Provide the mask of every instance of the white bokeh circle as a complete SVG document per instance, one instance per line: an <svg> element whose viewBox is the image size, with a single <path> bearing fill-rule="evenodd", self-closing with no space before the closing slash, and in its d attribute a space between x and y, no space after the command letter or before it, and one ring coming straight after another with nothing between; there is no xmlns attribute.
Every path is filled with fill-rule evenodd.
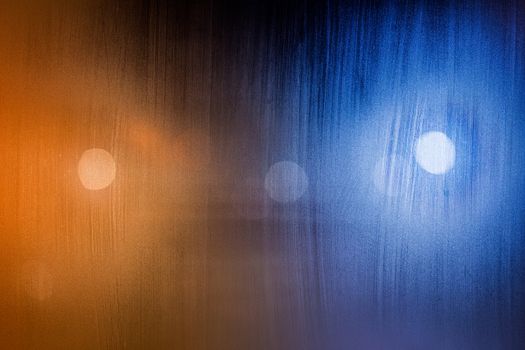
<svg viewBox="0 0 525 350"><path fill-rule="evenodd" d="M418 164L426 171L432 174L438 175L447 173L448 171L452 169L455 163L456 153L454 143L443 133L435 131L424 133L417 141L415 149L415 157Z"/></svg>
<svg viewBox="0 0 525 350"><path fill-rule="evenodd" d="M272 165L268 171L265 178L265 189L270 197L274 200L281 203L292 202L297 200L304 195L308 187L308 178L304 170L297 164L291 161L281 161Z"/></svg>
<svg viewBox="0 0 525 350"><path fill-rule="evenodd" d="M78 175L83 186L89 190L99 190L108 187L114 180L116 172L116 165L114 160L110 153L103 149L97 148L92 148L83 152L78 164Z"/></svg>

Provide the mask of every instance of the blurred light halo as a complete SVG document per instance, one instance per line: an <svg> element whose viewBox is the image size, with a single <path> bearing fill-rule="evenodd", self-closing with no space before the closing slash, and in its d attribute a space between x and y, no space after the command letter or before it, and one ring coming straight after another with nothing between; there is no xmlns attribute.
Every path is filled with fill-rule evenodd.
<svg viewBox="0 0 525 350"><path fill-rule="evenodd" d="M297 163L290 161L281 161L272 165L268 171L265 178L265 188L269 196L274 200L281 203L293 202L302 197L306 191L308 186L308 177L302 167L300 167Z"/></svg>
<svg viewBox="0 0 525 350"><path fill-rule="evenodd" d="M454 167L456 155L455 146L454 144L444 133L436 131L431 131L420 136L416 144L415 151L415 158L420 167L429 173L436 175L441 175L446 173Z"/></svg>
<svg viewBox="0 0 525 350"><path fill-rule="evenodd" d="M109 186L114 180L116 173L116 165L114 160L110 153L103 149L97 148L92 148L83 152L78 164L78 175L83 186L89 190L100 190Z"/></svg>

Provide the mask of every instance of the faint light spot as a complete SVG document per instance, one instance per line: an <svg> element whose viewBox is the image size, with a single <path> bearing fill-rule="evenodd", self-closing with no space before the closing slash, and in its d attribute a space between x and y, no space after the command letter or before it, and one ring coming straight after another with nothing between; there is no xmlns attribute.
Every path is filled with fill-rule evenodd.
<svg viewBox="0 0 525 350"><path fill-rule="evenodd" d="M22 268L22 280L24 288L28 295L35 299L42 301L51 297L53 290L53 278L47 266L37 261L27 261Z"/></svg>
<svg viewBox="0 0 525 350"><path fill-rule="evenodd" d="M389 157L383 157L376 163L373 174L373 183L376 189L383 194L389 197L395 197L406 188L406 180L408 169L408 164L404 157L395 154Z"/></svg>
<svg viewBox="0 0 525 350"><path fill-rule="evenodd" d="M111 154L102 149L94 148L85 151L81 157L78 166L78 174L82 184L86 189L93 190L100 190L110 185L115 178L116 168L115 162Z"/></svg>
<svg viewBox="0 0 525 350"><path fill-rule="evenodd" d="M284 203L294 201L298 199L306 192L308 185L308 178L304 170L296 163L289 161L282 161L273 164L267 173L265 179L265 188L268 194L273 200Z"/></svg>
<svg viewBox="0 0 525 350"><path fill-rule="evenodd" d="M443 133L432 131L424 134L418 139L415 150L416 161L423 169L432 174L442 174L446 173L454 166L455 160L455 147L452 141Z"/></svg>

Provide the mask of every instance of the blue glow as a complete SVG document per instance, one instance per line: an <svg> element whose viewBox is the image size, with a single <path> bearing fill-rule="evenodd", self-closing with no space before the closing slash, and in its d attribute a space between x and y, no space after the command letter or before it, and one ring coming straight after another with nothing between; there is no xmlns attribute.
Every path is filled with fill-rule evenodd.
<svg viewBox="0 0 525 350"><path fill-rule="evenodd" d="M521 144L522 129L517 129L514 120L519 118L520 110L516 107L518 90L508 78L519 79L518 66L509 64L509 57L501 54L501 31L479 19L479 15L451 8L439 27L432 25L433 16L426 7L413 8L412 17L405 17L396 9L384 10L380 28L373 29L368 42L357 42L350 23L345 38L339 46L341 61L334 60L331 72L347 95L331 92L338 109L334 109L334 123L339 126L333 130L325 164L320 165L322 186L334 191L320 193L335 217L351 222L368 223L375 217L382 223L418 232L460 231L464 234L471 229L478 229L501 216L504 202L511 205L506 196L515 173L509 172L508 163L513 145ZM368 54L365 62L351 55L357 49ZM358 85L360 75L368 77ZM440 132L435 134L424 134L433 130Z"/></svg>
<svg viewBox="0 0 525 350"><path fill-rule="evenodd" d="M339 21L329 23L297 63L297 74L292 80L301 82L291 94L290 104L298 103L297 110L312 114L295 125L307 125L310 184L320 207L316 223L315 250L324 259L320 265L325 300L329 301L335 314L356 300L377 310L383 320L416 322L436 316L436 324L459 325L478 322L475 316L488 311L481 307L488 300L502 310L511 304L498 293L516 293L518 277L511 270L522 268L523 227L525 152L523 45L524 33L520 32L511 13L503 20L480 5L450 6L437 9L430 5L402 6L397 5L374 12L363 12L359 18L352 8L338 14ZM427 150L421 151L419 164L414 153L419 137L430 131L442 132L454 147L444 146L446 155L435 169L426 164ZM489 331L508 331L500 323ZM306 87L309 94L292 95ZM296 134L299 139L305 134L300 128ZM476 323L477 330L488 329Z"/></svg>

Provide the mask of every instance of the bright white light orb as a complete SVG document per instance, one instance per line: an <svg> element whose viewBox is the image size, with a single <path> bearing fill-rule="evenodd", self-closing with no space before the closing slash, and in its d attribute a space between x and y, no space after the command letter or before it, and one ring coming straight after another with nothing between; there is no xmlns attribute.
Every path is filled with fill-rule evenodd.
<svg viewBox="0 0 525 350"><path fill-rule="evenodd" d="M273 164L267 173L265 179L265 189L270 197L275 201L283 203L296 201L306 192L308 185L308 178L304 170L296 163L289 161L283 161Z"/></svg>
<svg viewBox="0 0 525 350"><path fill-rule="evenodd" d="M417 141L415 149L415 157L418 164L427 172L437 175L444 174L451 170L455 163L456 153L454 143L443 133L434 131L423 134Z"/></svg>
<svg viewBox="0 0 525 350"><path fill-rule="evenodd" d="M85 151L82 155L78 164L78 174L81 182L84 187L89 190L99 190L108 187L114 180L116 172L116 166L113 157L105 150L97 148L93 148Z"/></svg>

